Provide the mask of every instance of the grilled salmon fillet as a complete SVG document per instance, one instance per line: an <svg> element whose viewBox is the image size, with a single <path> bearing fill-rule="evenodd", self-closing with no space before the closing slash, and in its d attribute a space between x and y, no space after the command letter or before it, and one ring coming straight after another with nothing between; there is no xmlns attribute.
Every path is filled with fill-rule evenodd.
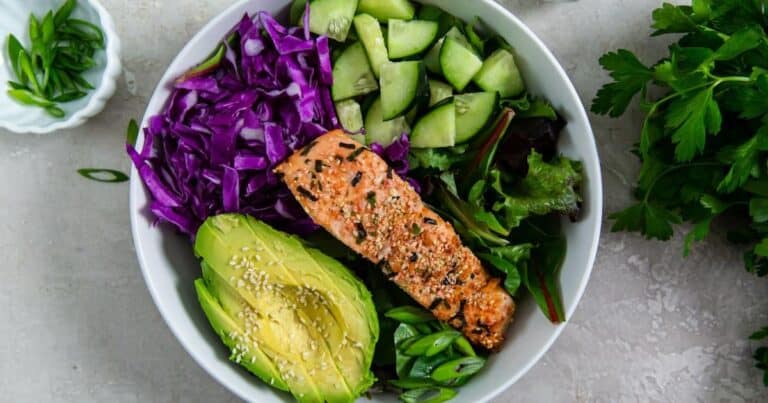
<svg viewBox="0 0 768 403"><path fill-rule="evenodd" d="M340 131L332 131L320 137L292 155L275 169L312 219L349 247L376 264L386 276L437 317L460 331L473 343L490 350L496 350L503 341L505 332L512 319L515 307L513 300L503 289L498 278L493 277L483 268L479 259L462 243L451 225L425 206L418 194L388 166L383 159Z"/></svg>

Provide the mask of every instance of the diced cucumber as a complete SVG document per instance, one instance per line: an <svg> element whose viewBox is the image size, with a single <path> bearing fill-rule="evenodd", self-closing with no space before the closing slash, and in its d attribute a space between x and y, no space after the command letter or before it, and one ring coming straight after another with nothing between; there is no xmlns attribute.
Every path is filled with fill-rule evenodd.
<svg viewBox="0 0 768 403"><path fill-rule="evenodd" d="M442 72L447 81L459 91L462 91L483 66L483 63L479 56L470 48L451 37L446 37L444 42L440 51L440 64Z"/></svg>
<svg viewBox="0 0 768 403"><path fill-rule="evenodd" d="M461 23L461 20L449 13L447 13L435 6L431 5L422 5L419 10L416 18L418 19L438 22L439 26L439 31L438 36L442 37L444 35L452 28Z"/></svg>
<svg viewBox="0 0 768 403"><path fill-rule="evenodd" d="M416 148L430 148L451 147L455 145L456 131L455 107L453 98L449 98L436 105L425 115L417 122L411 134L410 139L411 147Z"/></svg>
<svg viewBox="0 0 768 403"><path fill-rule="evenodd" d="M358 8L358 13L366 13L376 18L380 21L385 22L392 18L396 19L409 20L413 19L415 15L415 8L411 2L407 0L360 0Z"/></svg>
<svg viewBox="0 0 768 403"><path fill-rule="evenodd" d="M430 98L429 105L430 107L453 95L453 87L441 81L431 79L429 80Z"/></svg>
<svg viewBox="0 0 768 403"><path fill-rule="evenodd" d="M404 133L410 132L410 128L404 117L399 117L395 119L387 121L383 121L381 98L375 100L369 109L365 117L366 144L378 143L385 147L389 145L400 136Z"/></svg>
<svg viewBox="0 0 768 403"><path fill-rule="evenodd" d="M408 124L411 125L413 124L418 116L421 109L419 106L415 106L417 107L414 107L405 114L405 119Z"/></svg>
<svg viewBox="0 0 768 403"><path fill-rule="evenodd" d="M508 51L504 49L498 49L487 58L473 79L476 84L485 91L494 92L499 92L502 98L512 97L521 94L525 89L524 82L512 54Z"/></svg>
<svg viewBox="0 0 768 403"><path fill-rule="evenodd" d="M354 19L355 30L366 51L372 71L377 78L380 76L380 66L389 61L387 50L380 23L373 17L367 14L359 14Z"/></svg>
<svg viewBox="0 0 768 403"><path fill-rule="evenodd" d="M472 138L484 128L494 117L498 102L498 94L495 92L479 92L456 95L454 100L456 111L455 122L456 137L455 139L456 143L462 143Z"/></svg>
<svg viewBox="0 0 768 403"><path fill-rule="evenodd" d="M343 129L348 132L360 132L363 127L363 118L360 105L353 98L335 103L336 112L340 123Z"/></svg>
<svg viewBox="0 0 768 403"><path fill-rule="evenodd" d="M390 58L395 59L407 57L420 54L429 48L437 37L438 29L438 24L432 21L416 20L407 21L396 19L390 19L388 23L388 53Z"/></svg>
<svg viewBox="0 0 768 403"><path fill-rule="evenodd" d="M333 65L333 74L332 97L334 101L343 100L372 92L378 89L378 85L370 66L363 45L359 42L355 42L344 50Z"/></svg>
<svg viewBox="0 0 768 403"><path fill-rule="evenodd" d="M332 39L343 43L347 38L352 21L358 6L358 0L311 0L310 5L310 31L319 35L325 35Z"/></svg>
<svg viewBox="0 0 768 403"><path fill-rule="evenodd" d="M427 103L429 98L428 80L426 70L421 61L390 62L382 66L380 79L381 95L381 100L384 120L390 120L402 115L415 106Z"/></svg>
<svg viewBox="0 0 768 403"><path fill-rule="evenodd" d="M471 46L466 38L457 27L454 26L437 42L432 47L427 53L424 58L425 65L429 71L435 74L443 74L440 65L440 54L445 37L450 37L455 39L469 47Z"/></svg>

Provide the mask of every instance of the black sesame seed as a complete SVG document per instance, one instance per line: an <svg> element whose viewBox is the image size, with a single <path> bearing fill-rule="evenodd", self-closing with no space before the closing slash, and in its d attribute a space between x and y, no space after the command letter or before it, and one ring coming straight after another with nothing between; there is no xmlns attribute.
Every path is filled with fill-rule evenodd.
<svg viewBox="0 0 768 403"><path fill-rule="evenodd" d="M316 172L321 173L323 169L323 162L320 160L315 160L315 163L314 168Z"/></svg>
<svg viewBox="0 0 768 403"><path fill-rule="evenodd" d="M354 161L364 150L365 152L365 147L361 147L359 148L358 148L349 154L346 158L349 161Z"/></svg>
<svg viewBox="0 0 768 403"><path fill-rule="evenodd" d="M351 185L354 187L359 183L362 177L362 172L358 171L353 178L351 182Z"/></svg>
<svg viewBox="0 0 768 403"><path fill-rule="evenodd" d="M304 147L300 154L302 156L306 156L310 151L317 143L317 141L316 140L311 142Z"/></svg>
<svg viewBox="0 0 768 403"><path fill-rule="evenodd" d="M350 149L355 149L356 147L356 145L351 143L347 143L341 142L339 144L340 147Z"/></svg>
<svg viewBox="0 0 768 403"><path fill-rule="evenodd" d="M436 225L437 223L437 221L429 217L424 217L423 222L424 220L424 223L432 225Z"/></svg>
<svg viewBox="0 0 768 403"><path fill-rule="evenodd" d="M357 233L356 236L356 243L359 244L366 240L367 234L367 233L362 223L359 222L355 224L355 225Z"/></svg>
<svg viewBox="0 0 768 403"><path fill-rule="evenodd" d="M409 258L410 263L411 262L415 262L417 261L419 256L418 255L416 252L413 252Z"/></svg>
<svg viewBox="0 0 768 403"><path fill-rule="evenodd" d="M319 199L318 198L308 190L302 186L298 186L297 191L303 195L305 197L314 202L315 202Z"/></svg>
<svg viewBox="0 0 768 403"><path fill-rule="evenodd" d="M388 166L387 170L386 175L388 179L392 179L393 177L393 168L390 166Z"/></svg>
<svg viewBox="0 0 768 403"><path fill-rule="evenodd" d="M440 304L444 302L444 299L440 297L436 297L431 303L428 308L429 310L433 310L439 306Z"/></svg>
<svg viewBox="0 0 768 403"><path fill-rule="evenodd" d="M368 202L371 207L375 207L376 205L376 192L374 191L369 191L366 196L366 198Z"/></svg>

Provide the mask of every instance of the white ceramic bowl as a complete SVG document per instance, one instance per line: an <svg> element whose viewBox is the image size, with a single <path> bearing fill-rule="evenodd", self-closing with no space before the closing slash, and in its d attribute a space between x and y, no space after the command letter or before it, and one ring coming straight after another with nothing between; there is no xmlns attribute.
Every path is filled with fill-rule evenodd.
<svg viewBox="0 0 768 403"><path fill-rule="evenodd" d="M464 19L478 16L512 44L519 56L519 63L530 92L548 98L567 121L559 147L564 154L583 161L586 178L583 215L579 222L565 225L568 249L560 278L565 309L568 319L572 316L587 283L597 250L602 210L602 189L598 155L587 115L572 84L564 71L543 43L522 22L491 0L427 0ZM272 402L291 401L290 396L275 391L227 360L227 351L211 329L196 300L193 282L200 274L198 263L187 240L174 234L171 228L153 226L146 210L148 195L134 169L131 179L130 211L135 245L145 280L156 305L172 331L193 358L212 376L243 399L256 402ZM456 402L483 402L498 394L517 380L543 355L563 329L564 325L554 326L541 314L532 299L528 298L521 302L504 348L497 354L492 355L486 368L460 391ZM246 12L252 13L261 10L277 13L285 10L290 1L250 0L239 2L215 18L193 38L172 63L159 84L147 108L144 121L161 110L170 92L170 85L173 79L203 59ZM377 396L373 401L394 401L396 396Z"/></svg>
<svg viewBox="0 0 768 403"><path fill-rule="evenodd" d="M58 104L66 113L65 118L54 118L40 108L21 105L7 96L8 80L16 80L7 56L7 38L11 32L27 47L29 46L28 25L30 12L41 18L48 10L56 10L64 2L60 0L0 0L0 127L19 133L49 133L58 130L80 126L89 118L101 112L115 91L117 79L121 72L120 49L121 45L111 17L101 4L96 0L78 0L78 6L73 13L74 17L88 21L101 27L105 35L106 49L96 53L94 57L98 66L86 72L83 77L96 87L84 98L71 102Z"/></svg>

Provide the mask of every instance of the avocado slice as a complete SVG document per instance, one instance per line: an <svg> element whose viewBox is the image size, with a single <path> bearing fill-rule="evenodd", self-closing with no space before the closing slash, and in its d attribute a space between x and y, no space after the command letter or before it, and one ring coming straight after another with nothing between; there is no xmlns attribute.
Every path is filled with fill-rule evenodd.
<svg viewBox="0 0 768 403"><path fill-rule="evenodd" d="M195 243L195 252L202 260L203 278L196 282L200 301L212 326L233 353L232 359L271 385L290 392L300 401L350 402L367 390L375 380L370 367L379 332L379 325L371 295L362 283L342 264L319 251L305 247L298 238L285 234L251 217L232 213L209 218L199 229Z"/></svg>

